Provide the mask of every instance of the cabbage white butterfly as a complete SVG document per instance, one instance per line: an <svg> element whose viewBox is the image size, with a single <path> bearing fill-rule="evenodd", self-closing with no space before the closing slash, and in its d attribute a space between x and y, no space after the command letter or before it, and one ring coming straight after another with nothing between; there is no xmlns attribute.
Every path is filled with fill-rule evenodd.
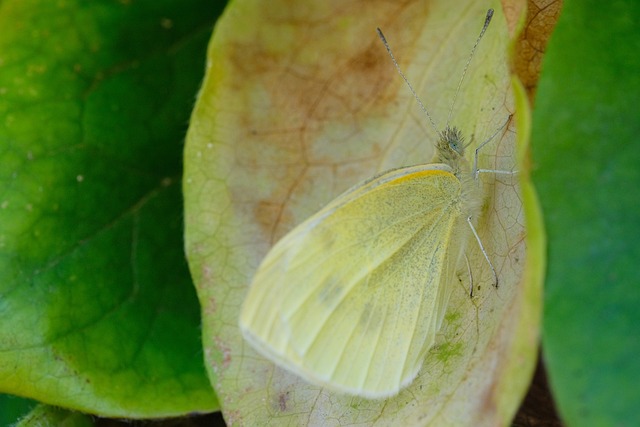
<svg viewBox="0 0 640 427"><path fill-rule="evenodd" d="M507 125L508 121L477 148L472 171L464 157L465 146L459 130L447 124L440 133L434 163L393 169L354 186L288 233L269 251L256 272L241 310L240 327L245 339L257 350L280 366L311 382L339 392L370 398L383 398L395 395L415 379L442 323L459 260L464 254L468 231L474 234L497 282L497 275L472 223L479 205L475 179L480 171L477 167L478 150L492 139ZM452 104L451 111L471 60L494 12L490 9L465 67ZM395 65L435 129L435 123L400 69L382 33L377 30Z"/></svg>

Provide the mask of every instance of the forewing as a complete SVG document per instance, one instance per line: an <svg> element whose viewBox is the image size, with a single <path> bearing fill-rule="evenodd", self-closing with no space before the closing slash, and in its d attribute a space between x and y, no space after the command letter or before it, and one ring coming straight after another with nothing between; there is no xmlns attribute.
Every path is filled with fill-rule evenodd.
<svg viewBox="0 0 640 427"><path fill-rule="evenodd" d="M460 182L452 174L427 165L391 171L352 189L336 199L324 209L294 229L272 248L257 271L242 310L241 325L247 339L279 364L312 382L323 384L335 389L369 397L382 397L394 394L416 376L426 352L431 346L443 315L451 280L451 269L458 257L456 232L461 214Z"/></svg>

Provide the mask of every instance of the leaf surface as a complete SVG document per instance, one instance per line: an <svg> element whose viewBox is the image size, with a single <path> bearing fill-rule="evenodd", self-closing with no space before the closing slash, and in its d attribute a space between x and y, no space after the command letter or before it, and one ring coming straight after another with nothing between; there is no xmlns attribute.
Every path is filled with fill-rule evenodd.
<svg viewBox="0 0 640 427"><path fill-rule="evenodd" d="M348 188L387 169L431 161L436 134L396 71L374 29L382 28L401 67L440 127L444 128L460 76L483 23L488 5L469 1L452 7L447 2L294 2L264 3L253 1L235 1L217 25L210 47L208 72L192 118L185 153L185 213L188 259L204 311L204 342L210 376L220 398L226 421L232 425L492 425L509 423L526 389L535 363L540 303L540 279L526 282L525 219L517 177L485 174L481 180L483 204L478 224L479 234L502 280L498 288L492 287L490 271L475 241L469 241L468 251L475 287L473 299L469 297L467 267L459 274L442 330L415 383L389 400L369 400L337 394L315 387L271 364L242 340L237 324L240 307L253 274L268 249L284 234ZM497 13L470 66L450 122L461 129L473 148L491 135L516 111L507 53L510 36L499 4L491 3ZM528 127L527 107L523 92L517 91L522 114L481 153L480 166L496 170L515 170L525 154L516 155L516 134L523 154L528 136L515 130Z"/></svg>
<svg viewBox="0 0 640 427"><path fill-rule="evenodd" d="M214 14L208 1L81 2L19 1L3 1L0 8L0 164L0 365L0 391L86 412L121 417L156 417L216 409L216 401L203 369L199 330L199 308L183 255L180 182L182 141L192 101L202 75L205 48Z"/></svg>
<svg viewBox="0 0 640 427"><path fill-rule="evenodd" d="M638 260L640 256L638 209L640 205L640 145L638 141L640 130L637 101L640 97L640 59L637 54L640 43L640 5L633 1L606 2L566 2L546 56L535 109L533 139L534 180L543 207L548 238L548 271L546 280L543 347L550 385L563 421L569 426L640 426L640 389L637 384L640 373L640 336L637 332L640 301Z"/></svg>

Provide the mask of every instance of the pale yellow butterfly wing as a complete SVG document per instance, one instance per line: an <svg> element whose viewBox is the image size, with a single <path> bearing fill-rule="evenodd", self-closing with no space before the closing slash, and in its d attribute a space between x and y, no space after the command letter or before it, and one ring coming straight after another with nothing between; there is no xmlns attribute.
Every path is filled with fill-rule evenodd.
<svg viewBox="0 0 640 427"><path fill-rule="evenodd" d="M240 323L244 336L252 345L281 366L314 383L347 393L374 398L394 395L415 378L442 322L450 290L454 283L455 266L461 252L461 230L465 230L461 183L444 165L432 164L392 170L351 189L282 238L266 256L255 275L242 309Z"/></svg>

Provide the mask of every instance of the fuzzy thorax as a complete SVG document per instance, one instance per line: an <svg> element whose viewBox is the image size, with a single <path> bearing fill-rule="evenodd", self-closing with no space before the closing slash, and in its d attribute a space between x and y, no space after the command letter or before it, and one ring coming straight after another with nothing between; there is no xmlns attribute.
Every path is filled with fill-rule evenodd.
<svg viewBox="0 0 640 427"><path fill-rule="evenodd" d="M462 200L465 212L468 216L475 217L482 203L481 195L478 189L478 184L473 178L473 174L470 170L470 166L465 157L465 148L464 139L461 132L458 128L447 126L443 131L439 133L439 139L436 145L436 162L446 164L451 168L452 172L460 181L462 185Z"/></svg>

